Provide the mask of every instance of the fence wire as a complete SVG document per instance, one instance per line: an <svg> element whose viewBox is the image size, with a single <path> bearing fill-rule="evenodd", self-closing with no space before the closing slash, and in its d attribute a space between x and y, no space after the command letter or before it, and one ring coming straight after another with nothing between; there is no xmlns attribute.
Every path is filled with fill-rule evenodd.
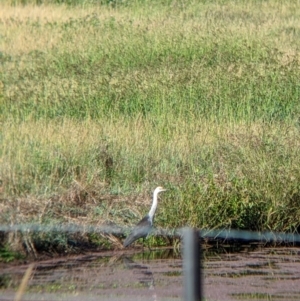
<svg viewBox="0 0 300 301"><path fill-rule="evenodd" d="M291 233L267 231L252 231L232 229L198 229L200 238L214 239L233 240L253 241L265 243L300 243L300 235L297 233ZM124 235L129 232L132 228L121 227L116 225L103 225L97 226L89 225L67 224L57 224L53 225L41 224L16 224L14 225L0 225L0 232L13 232L17 231L26 233L35 232L45 232L76 233L86 234L93 233L97 233L117 235ZM178 228L176 229L154 229L151 234L155 236L164 236L181 238L184 228Z"/></svg>

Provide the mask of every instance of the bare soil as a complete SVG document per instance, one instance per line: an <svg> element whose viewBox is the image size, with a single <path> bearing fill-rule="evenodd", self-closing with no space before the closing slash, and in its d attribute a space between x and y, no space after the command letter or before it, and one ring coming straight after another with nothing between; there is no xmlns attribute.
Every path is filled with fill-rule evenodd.
<svg viewBox="0 0 300 301"><path fill-rule="evenodd" d="M22 300L143 300L183 300L183 288L182 261L180 254L175 253L171 250L161 250L142 252L140 250L132 249L125 252L121 251L93 253L82 255L36 261L34 270ZM232 253L223 248L221 253L215 250L204 251L203 272L204 297L209 300L300 300L300 248L257 248L254 252L246 248L242 252ZM30 263L20 263L16 264L0 264L0 300L13 300L24 274Z"/></svg>

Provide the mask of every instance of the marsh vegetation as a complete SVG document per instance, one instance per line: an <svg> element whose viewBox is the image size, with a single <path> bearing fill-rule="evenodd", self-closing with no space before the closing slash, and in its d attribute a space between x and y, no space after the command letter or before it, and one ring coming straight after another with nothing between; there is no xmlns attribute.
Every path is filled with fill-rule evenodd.
<svg viewBox="0 0 300 301"><path fill-rule="evenodd" d="M287 231L299 231L300 199L300 122L300 56L300 9L297 1L152 1L62 1L4 0L0 5L0 197L0 224L12 224L34 222L49 224L58 223L99 224L106 222L127 226L134 224L148 211L152 190L159 184L169 189L158 206L156 225L167 229L186 225L209 228L232 228L256 230ZM3 239L5 246L16 240L13 234ZM58 245L63 245L67 240L62 235L55 239ZM90 236L85 239L105 243L96 236ZM41 239L53 241L44 235Z"/></svg>

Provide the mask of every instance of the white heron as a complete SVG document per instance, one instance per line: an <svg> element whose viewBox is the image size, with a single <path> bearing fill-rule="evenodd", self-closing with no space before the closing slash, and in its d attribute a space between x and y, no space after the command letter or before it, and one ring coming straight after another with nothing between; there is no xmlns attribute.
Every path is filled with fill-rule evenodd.
<svg viewBox="0 0 300 301"><path fill-rule="evenodd" d="M161 191L162 192L167 190L162 187L158 187L154 190L153 195L153 202L150 210L148 214L136 225L132 231L125 240L123 244L124 247L126 247L133 243L135 241L140 238L144 238L148 236L151 230L153 225L153 221L158 201L158 195Z"/></svg>

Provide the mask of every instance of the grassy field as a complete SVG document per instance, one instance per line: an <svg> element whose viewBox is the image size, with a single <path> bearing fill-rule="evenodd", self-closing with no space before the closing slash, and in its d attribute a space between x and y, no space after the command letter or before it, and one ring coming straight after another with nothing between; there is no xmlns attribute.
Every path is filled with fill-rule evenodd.
<svg viewBox="0 0 300 301"><path fill-rule="evenodd" d="M232 0L212 1L64 1L2 0L0 6L0 224L13 224L35 222L47 224L70 223L99 225L103 223L115 223L121 226L131 226L149 210L151 193L157 185L165 186L168 190L162 197L156 217L156 226L164 228L182 227L186 225L209 228L232 228L256 230L297 231L300 226L300 80L300 1L236 1ZM52 241L52 237L25 238L14 235L4 236L2 247L12 246L29 239L33 248L37 248L36 240ZM96 234L85 238L108 246ZM63 245L67 239L61 238L57 245Z"/></svg>

